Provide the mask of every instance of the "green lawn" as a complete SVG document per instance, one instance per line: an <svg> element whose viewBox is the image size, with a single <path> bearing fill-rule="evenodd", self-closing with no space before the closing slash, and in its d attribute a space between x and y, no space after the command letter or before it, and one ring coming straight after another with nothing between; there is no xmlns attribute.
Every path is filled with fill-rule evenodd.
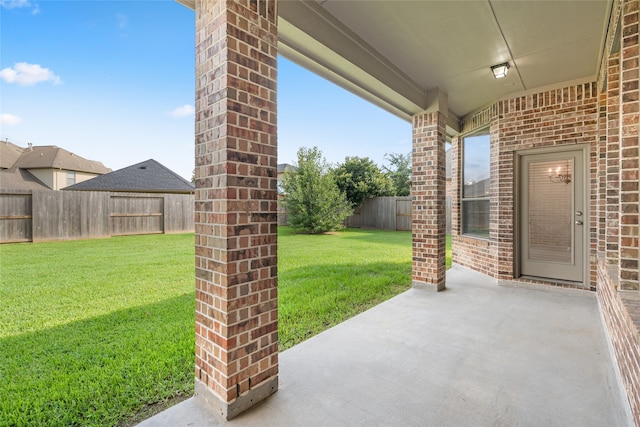
<svg viewBox="0 0 640 427"><path fill-rule="evenodd" d="M108 239L29 244L0 245L0 425L124 425L147 415L146 411L172 399L190 395L193 387L194 339L194 254L192 234L119 237ZM411 251L411 233L362 230L347 230L331 235L292 235L289 229L281 227L279 241L279 334L283 350L410 287Z"/></svg>
<svg viewBox="0 0 640 427"><path fill-rule="evenodd" d="M115 425L151 404L173 396L192 394L194 355L194 237L188 235L156 235L48 243L0 245L0 425L34 426Z"/></svg>
<svg viewBox="0 0 640 427"><path fill-rule="evenodd" d="M330 235L314 235L292 234L289 228L281 227L279 242L279 336L281 349L286 349L409 288L411 281L411 233L349 229Z"/></svg>

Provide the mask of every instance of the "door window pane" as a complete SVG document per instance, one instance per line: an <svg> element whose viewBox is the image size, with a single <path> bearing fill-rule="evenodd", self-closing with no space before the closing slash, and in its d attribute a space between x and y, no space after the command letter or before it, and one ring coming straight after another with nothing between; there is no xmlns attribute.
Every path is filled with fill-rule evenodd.
<svg viewBox="0 0 640 427"><path fill-rule="evenodd" d="M529 163L528 210L529 231L528 236L528 258L533 261L541 261L571 263L573 258L572 247L572 228L573 214L572 210L573 188L571 184L572 168L572 162L563 160L561 161L549 161Z"/></svg>

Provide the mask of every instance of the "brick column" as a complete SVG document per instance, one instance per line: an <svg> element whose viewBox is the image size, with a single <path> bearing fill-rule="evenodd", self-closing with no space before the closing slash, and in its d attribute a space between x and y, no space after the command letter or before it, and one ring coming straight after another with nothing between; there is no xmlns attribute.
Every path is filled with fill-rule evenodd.
<svg viewBox="0 0 640 427"><path fill-rule="evenodd" d="M446 116L437 110L424 112L413 117L412 182L411 194L412 198L412 281L413 287L432 289L438 291L445 290L446 254L446 224L445 201L446 183L445 168Z"/></svg>
<svg viewBox="0 0 640 427"><path fill-rule="evenodd" d="M196 0L196 139L195 143L196 177L195 239L196 251L196 349L195 384L196 396L226 419L230 419L275 392L278 386L277 283L277 158L276 105L277 17L276 0Z"/></svg>
<svg viewBox="0 0 640 427"><path fill-rule="evenodd" d="M620 172L619 186L620 190L619 218L620 228L619 239L620 258L619 256L620 288L624 290L639 290L639 200L640 196L639 189L640 172L639 153L640 146L638 138L640 94L639 87L639 0L631 0L623 3L621 21L620 82Z"/></svg>
<svg viewBox="0 0 640 427"><path fill-rule="evenodd" d="M619 111L620 107L619 84L619 52L610 56L608 60L607 83L607 138L606 161L606 216L605 237L606 259L608 264L617 264L619 251L619 159L620 155L619 126Z"/></svg>
<svg viewBox="0 0 640 427"><path fill-rule="evenodd" d="M599 119L598 127L605 131L600 133L598 143L598 163L597 167L598 185L598 198L597 217L598 225L597 250L598 254L604 254L606 248L605 244L606 236L606 191L607 137L606 133L607 125L607 93L606 89L599 96ZM607 57L603 60L607 61Z"/></svg>

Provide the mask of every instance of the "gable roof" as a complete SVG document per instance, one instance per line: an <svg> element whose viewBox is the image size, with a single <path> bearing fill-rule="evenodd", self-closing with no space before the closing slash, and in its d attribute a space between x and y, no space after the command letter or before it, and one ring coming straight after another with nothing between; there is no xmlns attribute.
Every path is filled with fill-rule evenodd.
<svg viewBox="0 0 640 427"><path fill-rule="evenodd" d="M114 171L73 185L65 188L62 190L91 191L147 192L172 193L194 193L194 187L191 183L153 159L150 159L143 162Z"/></svg>
<svg viewBox="0 0 640 427"><path fill-rule="evenodd" d="M22 149L22 153L14 164L15 167L26 169L42 169L50 168L97 174L105 174L112 170L105 167L101 162L89 160L56 146L31 146L26 149Z"/></svg>

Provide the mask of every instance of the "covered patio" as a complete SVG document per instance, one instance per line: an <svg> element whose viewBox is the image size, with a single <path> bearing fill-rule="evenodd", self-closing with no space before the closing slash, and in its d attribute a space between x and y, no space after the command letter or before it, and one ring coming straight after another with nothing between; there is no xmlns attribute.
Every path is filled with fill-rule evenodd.
<svg viewBox="0 0 640 427"><path fill-rule="evenodd" d="M612 396L617 371L635 424L640 427L639 180L639 0L551 1L496 1L178 0L195 11L196 33L195 213L196 245L196 347L195 392L198 402L226 421L238 416L278 391L281 372L283 391L242 418L250 421L262 410L261 425L296 414L283 409L305 393L301 378L313 389L331 390L332 396L324 397L328 414L376 391L374 379L385 379L394 396L389 405L418 411L415 420L441 416L460 417L461 424L474 424L481 415L485 424L515 423L545 425L560 417L564 425L615 425L623 420L624 405ZM373 329L360 338L357 319L278 357L277 187L277 58L280 54L412 123L412 291L377 310L390 310L385 319L399 319L379 346L370 343L383 329ZM445 144L452 144L452 224L453 262L484 275L460 281L445 273ZM323 371L311 372L295 355L351 326L349 339L336 342ZM341 359L355 361L352 344L369 340L371 371L360 371L353 364L346 374L370 377L347 381L334 375L330 388L321 388L321 376L341 373ZM368 411L390 408L377 399L374 408L358 405L362 413L340 412L369 420ZM416 315L425 316L422 328L414 329L409 307L418 304ZM595 361L589 348L566 352L569 342L582 346L585 341L598 355ZM583 317L566 314L583 303L590 307ZM495 284L515 283L536 289L495 288ZM388 353L397 342L414 343L394 353ZM459 368L473 362L480 364L457 377ZM284 387L302 387L294 396L287 395ZM535 298L544 294L554 301L539 304ZM457 323L443 323L451 314L458 313ZM465 402L475 402L474 409L464 413ZM548 287L575 288L569 294ZM424 295L423 290L444 291L448 292ZM609 347L617 370L610 366ZM444 378L436 366L446 366ZM414 361L404 369L401 360ZM492 301L484 309L476 303Z"/></svg>
<svg viewBox="0 0 640 427"><path fill-rule="evenodd" d="M360 426L382 425L395 426L628 426L632 425L625 397L616 377L595 294L587 291L512 284L498 286L496 280L456 265L447 274L447 289L439 295L413 289L280 354L280 389L271 398L227 423L193 397L142 423L139 427L202 427L220 425L249 426Z"/></svg>

